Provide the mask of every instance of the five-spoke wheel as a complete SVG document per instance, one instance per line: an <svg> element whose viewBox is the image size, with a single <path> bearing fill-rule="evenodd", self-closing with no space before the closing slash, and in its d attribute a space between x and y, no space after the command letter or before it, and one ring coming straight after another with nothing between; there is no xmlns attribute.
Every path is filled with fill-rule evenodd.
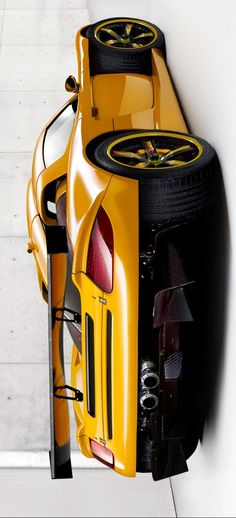
<svg viewBox="0 0 236 518"><path fill-rule="evenodd" d="M220 178L218 160L214 149L203 139L190 135L176 132L153 130L135 130L123 133L104 135L91 142L87 149L89 158L102 168L115 174L139 180L139 190L140 210L142 214L142 219L149 223L169 223L181 221L194 217L209 207L214 199Z"/></svg>
<svg viewBox="0 0 236 518"><path fill-rule="evenodd" d="M101 21L91 25L87 31L87 37L89 38L90 50L90 69L91 75L103 73L120 73L125 72L129 73L151 74L151 49L155 47L159 48L165 55L165 44L164 35L158 27L148 22L142 20L129 18L115 18Z"/></svg>

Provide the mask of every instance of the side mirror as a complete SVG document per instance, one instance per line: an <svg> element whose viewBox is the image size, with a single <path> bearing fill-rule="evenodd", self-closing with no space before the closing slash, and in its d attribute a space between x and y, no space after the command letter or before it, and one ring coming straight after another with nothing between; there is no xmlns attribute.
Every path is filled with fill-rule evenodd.
<svg viewBox="0 0 236 518"><path fill-rule="evenodd" d="M79 91L79 83L78 83L73 75L71 75L66 79L65 83L65 87L66 91L71 92L78 93Z"/></svg>

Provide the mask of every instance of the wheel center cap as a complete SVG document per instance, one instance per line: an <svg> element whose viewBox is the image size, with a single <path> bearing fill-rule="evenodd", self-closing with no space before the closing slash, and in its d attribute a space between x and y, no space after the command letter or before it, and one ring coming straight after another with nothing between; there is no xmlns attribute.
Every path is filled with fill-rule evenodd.
<svg viewBox="0 0 236 518"><path fill-rule="evenodd" d="M152 159L148 158L148 162L153 165L158 165L160 163L159 159Z"/></svg>

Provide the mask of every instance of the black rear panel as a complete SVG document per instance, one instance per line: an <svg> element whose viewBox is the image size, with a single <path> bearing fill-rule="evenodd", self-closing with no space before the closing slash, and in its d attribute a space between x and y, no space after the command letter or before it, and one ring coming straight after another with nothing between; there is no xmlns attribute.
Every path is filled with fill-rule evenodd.
<svg viewBox="0 0 236 518"><path fill-rule="evenodd" d="M206 237L203 232L204 222L199 217L198 221L166 228L159 226L140 227L140 274L139 297L139 362L140 366L139 379L138 423L137 442L137 471L151 471L155 480L175 475L188 470L186 460L194 451L201 433L201 369L204 326L202 297L204 297L205 284L203 258ZM160 379L159 385L151 391L158 397L158 406L151 412L140 405L140 395L143 389L141 378L141 363L150 359L155 365L156 371Z"/></svg>

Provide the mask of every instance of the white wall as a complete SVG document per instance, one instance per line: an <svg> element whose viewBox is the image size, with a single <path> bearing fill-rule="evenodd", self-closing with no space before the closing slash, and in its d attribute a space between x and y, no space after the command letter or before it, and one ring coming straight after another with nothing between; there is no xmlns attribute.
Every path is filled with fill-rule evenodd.
<svg viewBox="0 0 236 518"><path fill-rule="evenodd" d="M232 0L165 0L129 1L89 0L88 4L94 21L111 16L138 16L156 23L164 32L166 39L168 64L192 132L205 138L214 146L220 159L224 178L229 215L231 239L231 264L229 280L228 310L225 349L225 360L221 367L221 379L216 417L205 433L203 443L189 462L189 473L173 478L172 481L178 516L236 516L235 468L236 462L236 449L235 445L236 429L235 381L236 349L235 343L236 329L235 311L236 307L236 176L235 172L236 156L235 130L236 110L236 69L235 65L236 37L235 25L236 15L236 2Z"/></svg>

